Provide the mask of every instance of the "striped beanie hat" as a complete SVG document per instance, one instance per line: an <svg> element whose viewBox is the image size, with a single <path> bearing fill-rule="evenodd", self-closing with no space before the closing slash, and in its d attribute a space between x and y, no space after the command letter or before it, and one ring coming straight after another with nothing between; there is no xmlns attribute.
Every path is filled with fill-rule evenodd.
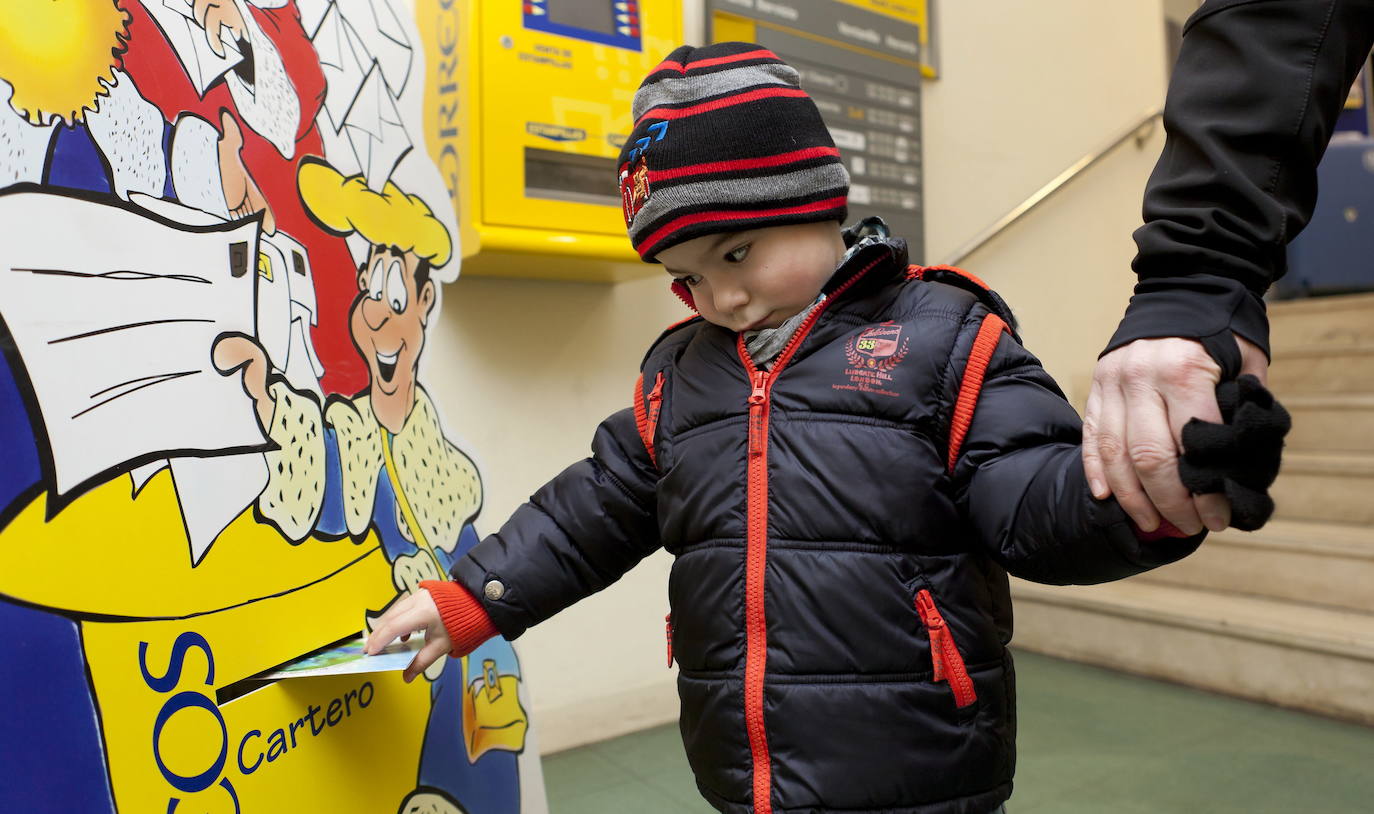
<svg viewBox="0 0 1374 814"><path fill-rule="evenodd" d="M682 45L651 71L632 100L635 126L619 157L619 183L626 225L635 250L649 263L662 250L701 235L847 218L848 175L814 101L799 87L799 73L767 49L748 43L720 43L701 48Z"/></svg>

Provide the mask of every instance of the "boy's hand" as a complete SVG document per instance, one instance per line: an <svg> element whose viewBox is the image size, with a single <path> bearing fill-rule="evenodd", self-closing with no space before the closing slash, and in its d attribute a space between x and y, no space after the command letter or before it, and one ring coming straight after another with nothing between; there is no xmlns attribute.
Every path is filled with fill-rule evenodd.
<svg viewBox="0 0 1374 814"><path fill-rule="evenodd" d="M1287 411L1254 376L1245 375L1217 387L1217 396L1223 423L1214 423L1193 419L1182 430L1184 453L1178 465L1182 481L1194 494L1220 493L1225 495L1231 507L1231 525L1239 530L1252 531L1261 528L1273 513L1274 504L1267 491L1279 473L1284 437L1291 428L1291 420Z"/></svg>
<svg viewBox="0 0 1374 814"><path fill-rule="evenodd" d="M428 667L450 652L452 648L452 642L442 621L437 607L428 590L418 589L411 595L398 600L379 618L364 647L365 653L375 655L397 638L406 641L412 633L425 631L426 642L403 673L404 680L409 684Z"/></svg>

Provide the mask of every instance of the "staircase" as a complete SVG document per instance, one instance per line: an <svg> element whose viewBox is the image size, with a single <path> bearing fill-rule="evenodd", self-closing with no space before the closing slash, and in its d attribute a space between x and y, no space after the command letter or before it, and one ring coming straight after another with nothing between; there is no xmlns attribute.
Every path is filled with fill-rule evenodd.
<svg viewBox="0 0 1374 814"><path fill-rule="evenodd" d="M1197 553L1183 561L1124 582L1088 587L1053 587L1013 581L1017 609L1015 644L1025 649L1374 725L1374 295L1355 295L1279 303L1271 306L1273 359L1269 386L1292 413L1294 424L1274 493L1277 517L1258 533L1227 531L1212 535Z"/></svg>

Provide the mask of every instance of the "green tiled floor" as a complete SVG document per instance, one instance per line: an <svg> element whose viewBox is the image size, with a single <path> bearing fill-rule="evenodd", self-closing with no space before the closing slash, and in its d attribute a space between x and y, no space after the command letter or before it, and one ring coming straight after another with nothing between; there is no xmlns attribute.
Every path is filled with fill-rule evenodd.
<svg viewBox="0 0 1374 814"><path fill-rule="evenodd" d="M1024 653L1017 653L1020 727L1016 791L1008 806L1009 814L1285 814L1374 812L1374 730ZM713 811L697 796L675 726L667 726L551 756L543 762L551 814L666 814Z"/></svg>

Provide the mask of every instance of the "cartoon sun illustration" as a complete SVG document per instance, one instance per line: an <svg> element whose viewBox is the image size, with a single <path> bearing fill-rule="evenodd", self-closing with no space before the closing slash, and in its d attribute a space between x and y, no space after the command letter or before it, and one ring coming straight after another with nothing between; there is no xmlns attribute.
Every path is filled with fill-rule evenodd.
<svg viewBox="0 0 1374 814"><path fill-rule="evenodd" d="M100 97L108 94L120 56L126 49L130 17L111 0L7 0L0 24L0 76L14 88L10 106L34 124L45 124L55 118L71 124L81 120L86 110L95 111Z"/></svg>

